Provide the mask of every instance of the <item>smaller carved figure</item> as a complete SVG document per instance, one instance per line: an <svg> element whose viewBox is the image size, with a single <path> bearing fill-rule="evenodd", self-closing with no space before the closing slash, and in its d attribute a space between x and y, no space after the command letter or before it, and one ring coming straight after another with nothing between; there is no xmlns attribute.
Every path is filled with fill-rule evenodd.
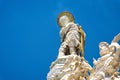
<svg viewBox="0 0 120 80"><path fill-rule="evenodd" d="M111 79L109 80L112 80L113 76L116 77L114 76L118 76L118 72L120 65L120 46L118 42L120 39L120 34L118 34L118 35L114 37L113 42L112 40L111 44L109 44L106 42L101 42L99 45L100 53L101 57L96 61L97 60L94 60L95 70L94 74L93 72L91 76L95 77L94 78L93 80L101 80L107 78L105 77L110 77Z"/></svg>

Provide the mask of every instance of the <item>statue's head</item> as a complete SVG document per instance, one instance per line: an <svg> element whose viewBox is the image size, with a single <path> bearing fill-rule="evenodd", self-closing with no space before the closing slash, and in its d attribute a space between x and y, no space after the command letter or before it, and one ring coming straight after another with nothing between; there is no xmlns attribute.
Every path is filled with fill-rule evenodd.
<svg viewBox="0 0 120 80"><path fill-rule="evenodd" d="M106 42L100 42L99 44L100 54L101 56L105 55L109 53L109 44Z"/></svg>
<svg viewBox="0 0 120 80"><path fill-rule="evenodd" d="M61 28L66 26L68 23L73 22L74 22L74 18L72 14L69 12L63 12L59 14L58 17L57 22L58 24Z"/></svg>
<svg viewBox="0 0 120 80"><path fill-rule="evenodd" d="M105 50L109 48L109 44L106 42L100 42L99 45L99 49L101 50Z"/></svg>

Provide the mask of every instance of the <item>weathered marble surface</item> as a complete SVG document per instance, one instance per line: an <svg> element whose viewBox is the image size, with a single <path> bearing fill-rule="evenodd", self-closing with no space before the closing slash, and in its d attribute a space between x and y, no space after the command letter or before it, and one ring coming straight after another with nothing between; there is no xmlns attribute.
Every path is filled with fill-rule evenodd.
<svg viewBox="0 0 120 80"><path fill-rule="evenodd" d="M54 62L52 63L50 72L48 73L47 80L86 80L88 78L90 71L91 73L93 69L92 68L84 58L76 55L67 55L69 56L65 56L61 58L59 58Z"/></svg>
<svg viewBox="0 0 120 80"><path fill-rule="evenodd" d="M101 42L99 46L100 50L100 53L101 57L96 60L94 59L93 63L94 63L93 69L90 65L89 64L84 58L85 57L81 57L77 55L69 55L58 58L51 64L50 71L47 76L47 80L120 80L119 72L120 64L120 46L118 42L120 38L120 34L119 34L116 36L115 37L111 43L111 44L106 43L108 42Z"/></svg>
<svg viewBox="0 0 120 80"><path fill-rule="evenodd" d="M96 60L94 58L93 64L94 62L94 71L95 72L91 73L90 78L90 80L120 80L119 74L120 64L120 46L118 42L120 39L120 34L118 34L118 35L114 37L113 42L112 40L111 44L109 44L106 42L101 42L99 46L100 50L100 53L101 57Z"/></svg>
<svg viewBox="0 0 120 80"><path fill-rule="evenodd" d="M84 55L84 49L85 37L85 33L80 26L74 23L74 18L71 13L67 12L62 12L64 13L61 13L58 19L58 24L60 25L61 29L60 34L61 38L61 42L62 42L60 47L59 50L58 56L56 60L52 63L50 67L50 71L47 75L47 80L120 80L120 76L119 72L120 66L120 45L118 42L120 39L120 33L114 37L110 44L106 42L100 42L99 46L100 52L99 51L100 56L101 57L96 60L97 59L92 59L94 60L93 62L94 66L92 68L89 64L87 60L85 60ZM83 53L80 55L81 51Z"/></svg>
<svg viewBox="0 0 120 80"><path fill-rule="evenodd" d="M84 49L85 37L86 35L81 26L75 23L74 24L74 19L73 15L69 12L61 12L63 13L59 14L58 20L58 24L59 24L61 28L60 30L60 34L61 42L62 42L61 45L59 49L58 58L68 55L80 55L84 57Z"/></svg>

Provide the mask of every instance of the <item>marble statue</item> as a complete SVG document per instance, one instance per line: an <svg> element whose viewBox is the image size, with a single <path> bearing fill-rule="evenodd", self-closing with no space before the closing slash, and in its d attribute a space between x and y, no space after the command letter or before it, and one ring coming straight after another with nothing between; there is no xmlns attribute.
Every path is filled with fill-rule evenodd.
<svg viewBox="0 0 120 80"><path fill-rule="evenodd" d="M89 75L90 75L89 73L93 71L93 69L85 59L84 56L84 48L85 38L86 34L85 33L82 29L82 27L77 24L74 23L74 19L73 15L69 12L63 12L59 14L58 19L58 24L60 27L61 28L60 31L61 42L62 42L60 47L59 49L58 58L52 63L50 67L50 71L47 76L47 80L84 80L88 79Z"/></svg>
<svg viewBox="0 0 120 80"><path fill-rule="evenodd" d="M99 43L99 47L100 53L99 51L100 56L97 60L93 58L93 67L90 66L88 62L84 57L84 53L85 39L86 35L82 28L82 27L77 24L75 24L73 15L69 12L62 12L58 17L58 25L59 25L61 29L60 30L61 44L59 50L58 56L56 60L53 62L52 63L50 67L50 71L47 75L47 80L120 80L120 73L119 75L120 69L120 46L119 42L120 38L120 33L114 37L110 44L107 42L101 42Z"/></svg>
<svg viewBox="0 0 120 80"><path fill-rule="evenodd" d="M81 52L81 56L84 56L84 47L85 37L85 33L82 29L82 27L77 24L74 23L74 18L72 14L68 12L62 12L58 17L58 24L59 24L61 28L60 33L61 41L62 43L59 49L59 51L58 58L66 55L80 55L80 51Z"/></svg>

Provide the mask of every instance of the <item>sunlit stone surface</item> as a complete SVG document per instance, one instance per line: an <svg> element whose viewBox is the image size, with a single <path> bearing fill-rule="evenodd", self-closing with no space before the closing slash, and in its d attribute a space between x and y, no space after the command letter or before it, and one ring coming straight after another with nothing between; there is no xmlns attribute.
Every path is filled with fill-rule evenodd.
<svg viewBox="0 0 120 80"><path fill-rule="evenodd" d="M58 24L60 25L61 29L60 33L61 39L62 44L61 44L58 55L57 59L51 64L49 73L47 75L47 80L120 80L119 72L120 64L120 46L118 42L120 39L120 33L114 37L110 44L106 42L100 42L99 46L100 52L99 51L100 57L101 58L95 59L93 57L93 62L94 66L92 68L89 64L87 60L85 60L84 55L84 47L85 37L85 33L80 26L74 23L74 19L71 13L67 12L64 12L60 14L58 18Z"/></svg>

